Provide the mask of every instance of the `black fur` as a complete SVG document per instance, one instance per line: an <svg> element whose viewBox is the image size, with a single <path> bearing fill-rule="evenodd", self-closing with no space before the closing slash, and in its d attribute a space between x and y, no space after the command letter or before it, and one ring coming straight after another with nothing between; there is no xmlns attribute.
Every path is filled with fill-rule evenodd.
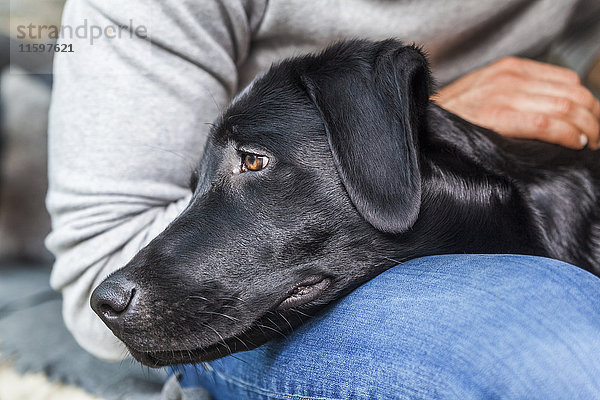
<svg viewBox="0 0 600 400"><path fill-rule="evenodd" d="M431 87L427 62L419 49L391 40L379 42L353 41L339 43L318 54L287 60L275 66L229 107L211 132L201 164L193 181L194 198L186 210L126 266L101 283L92 296L92 307L141 362L153 366L211 360L233 352L253 348L290 331L326 305L372 277L402 261L419 256L448 253L514 253L544 256L566 261L598 274L600 270L600 231L599 206L600 165L597 153L588 150L576 151L536 141L512 140L458 118L428 101ZM236 174L242 151L269 156L269 164L261 171Z"/></svg>

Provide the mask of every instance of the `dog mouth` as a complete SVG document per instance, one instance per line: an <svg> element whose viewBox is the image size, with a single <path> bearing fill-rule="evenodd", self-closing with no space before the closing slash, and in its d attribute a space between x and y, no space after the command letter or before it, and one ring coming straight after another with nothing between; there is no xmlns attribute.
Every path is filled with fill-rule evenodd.
<svg viewBox="0 0 600 400"><path fill-rule="evenodd" d="M287 309L311 302L319 297L331 284L331 278L320 276L311 276L297 285L287 293L286 297L280 303L276 308L276 310L283 310Z"/></svg>
<svg viewBox="0 0 600 400"><path fill-rule="evenodd" d="M129 348L130 353L136 360L145 365L152 368L160 368L171 365L192 364L200 362L207 362L215 360L238 351L249 350L249 348L238 348L236 338L217 343L201 349L185 350L144 351L139 351Z"/></svg>
<svg viewBox="0 0 600 400"><path fill-rule="evenodd" d="M283 294L282 298L268 313L268 318L259 318L249 327L236 336L226 337L217 342L201 348L173 350L140 350L128 345L130 353L133 357L144 365L154 368L159 368L164 366L212 361L236 352L249 350L259 346L270 339L265 337L265 328L281 335L288 328L270 327L266 323L271 323L278 318L278 311L285 311L301 305L305 305L319 298L332 284L331 278L320 275L314 275L296 284ZM293 317L298 317L295 312L290 315L285 313L287 317L282 317L286 322L286 326L293 328L289 324L297 325Z"/></svg>

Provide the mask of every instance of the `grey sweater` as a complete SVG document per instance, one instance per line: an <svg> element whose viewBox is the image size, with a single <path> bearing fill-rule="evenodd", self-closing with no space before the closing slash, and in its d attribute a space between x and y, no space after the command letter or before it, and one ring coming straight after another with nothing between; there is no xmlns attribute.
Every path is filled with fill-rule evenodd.
<svg viewBox="0 0 600 400"><path fill-rule="evenodd" d="M392 37L423 45L432 60L435 79L442 85L508 54L540 58L551 52L564 56L563 62L583 73L600 49L600 1L565 0L398 0L244 0L69 0L63 15L63 25L75 28L85 23L113 31L90 44L90 38L63 37L60 42L73 44L74 53L58 53L55 64L55 83L50 114L49 145L49 189L47 204L54 225L46 245L57 256L50 283L64 294L64 322L84 348L103 359L120 359L127 355L123 346L97 318L88 304L91 291L102 279L125 263L174 219L190 200L188 185L191 170L201 156L209 125L237 92L278 59L320 49L335 40L346 38L382 39ZM116 25L142 28L133 37ZM111 38L118 29L122 38Z"/></svg>

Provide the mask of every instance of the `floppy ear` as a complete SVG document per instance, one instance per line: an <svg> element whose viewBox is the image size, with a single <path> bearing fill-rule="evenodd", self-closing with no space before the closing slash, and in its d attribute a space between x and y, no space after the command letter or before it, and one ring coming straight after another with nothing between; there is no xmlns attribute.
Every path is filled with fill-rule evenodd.
<svg viewBox="0 0 600 400"><path fill-rule="evenodd" d="M401 233L410 228L418 217L421 201L421 181L418 152L418 137L429 101L430 80L427 62L422 53L414 47L404 45L396 41L390 40L376 43L363 41L343 42L330 48L315 58L315 64L308 65L301 78L312 100L321 114L336 167L349 196L359 213L378 230L391 233Z"/></svg>

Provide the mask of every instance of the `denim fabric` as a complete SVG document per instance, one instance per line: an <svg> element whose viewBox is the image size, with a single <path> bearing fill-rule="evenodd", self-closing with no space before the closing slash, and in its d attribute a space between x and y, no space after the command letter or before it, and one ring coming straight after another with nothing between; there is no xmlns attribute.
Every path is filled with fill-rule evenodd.
<svg viewBox="0 0 600 400"><path fill-rule="evenodd" d="M333 305L284 339L274 341L252 351L240 353L204 365L180 367L183 387L201 386L209 390L215 399L445 399L504 398L551 399L600 398L600 279L574 266L550 259L510 255L450 255L416 259L395 267L373 279Z"/></svg>

